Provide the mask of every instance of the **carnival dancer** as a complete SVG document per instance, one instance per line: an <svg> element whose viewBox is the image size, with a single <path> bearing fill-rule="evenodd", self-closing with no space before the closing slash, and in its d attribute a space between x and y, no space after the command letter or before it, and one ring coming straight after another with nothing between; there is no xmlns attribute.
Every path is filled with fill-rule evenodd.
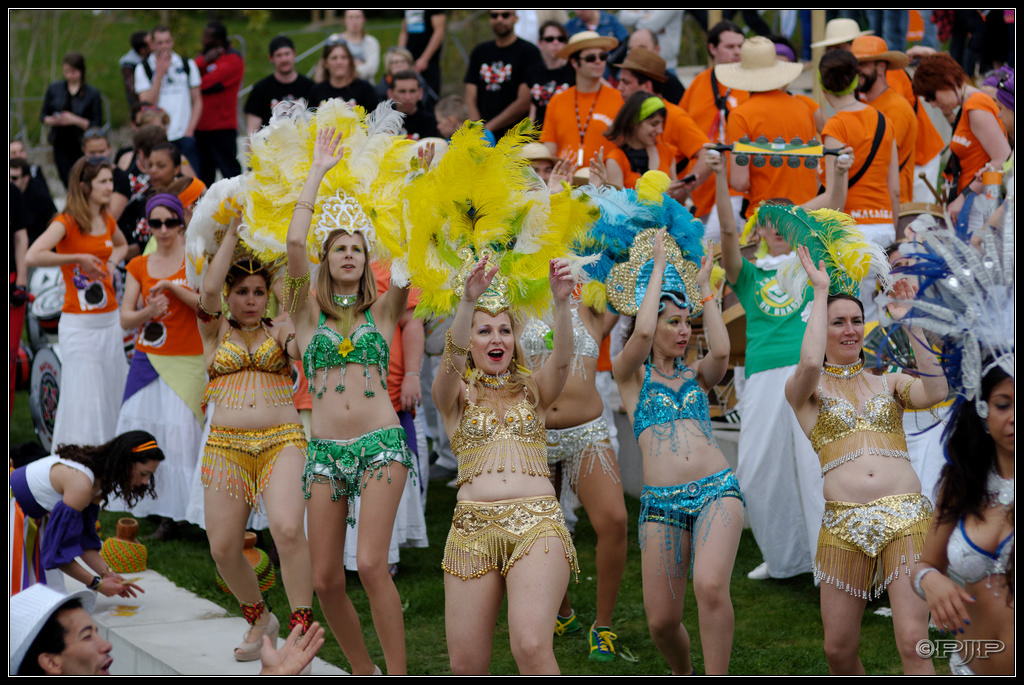
<svg viewBox="0 0 1024 685"><path fill-rule="evenodd" d="M234 652L236 661L257 661L265 634L275 645L280 624L262 597L257 576L243 554L244 532L252 511L264 508L281 561L281 573L291 610L290 627L301 624L307 630L312 622L312 585L309 550L303 524L305 505L299 486L305 458L306 438L292 399L291 367L286 351L290 327L265 318L272 280L271 271L239 244L240 212L236 201L241 183L238 176L213 185L198 206L189 232L220 234L218 249L201 273L202 284L198 315L209 379L205 394L210 425L201 465L205 527L218 573L235 596L250 627Z"/></svg>
<svg viewBox="0 0 1024 685"><path fill-rule="evenodd" d="M774 225L782 236L796 245L805 280L790 262L779 268L780 285L797 298L809 280L814 296L797 369L786 385L786 397L820 459L826 501L815 561L815 578L820 581L826 655L831 674L865 673L858 655L861 617L868 600L887 592L891 606L897 647L905 673L934 673L933 665L916 650L919 641L927 638L927 607L913 594L908 573L920 554L932 508L911 465L902 424L902 412L905 407L929 407L946 398L946 386L934 354L921 343L920 331L910 329L919 374L917 378L902 371L873 373L863 368L864 311L856 295L860 283L873 274L888 275L888 262L880 251L857 231L851 218L838 212L808 213L799 208L762 206L758 220ZM908 308L890 303L888 313L899 321ZM893 287L897 295L912 292L913 286L901 279Z"/></svg>
<svg viewBox="0 0 1024 685"><path fill-rule="evenodd" d="M112 274L127 253L127 243L108 210L113 187L112 165L108 162L82 158L72 166L66 208L29 248L25 260L29 267L60 267L65 287L64 301L58 329L62 366L60 396L53 429L52 444L98 445L114 438L128 367Z"/></svg>
<svg viewBox="0 0 1024 685"><path fill-rule="evenodd" d="M202 399L206 381L202 343L195 316L199 294L188 286L185 265L186 210L177 196L161 192L147 201L146 221L157 247L152 254L135 257L128 264L124 295L120 311L121 327L129 331L138 330L118 424L118 434L133 429L146 430L154 435L169 456L162 468L154 502L142 500L130 509L135 516L157 515L162 518L155 536L161 538L173 535L178 521L185 521L190 491L201 445L203 420ZM112 507L127 507L127 503L115 502Z"/></svg>
<svg viewBox="0 0 1024 685"><path fill-rule="evenodd" d="M619 239L617 251L628 249L628 259L618 258L604 280L609 302L616 312L636 318L627 339L612 368L642 454L644 483L639 524L645 612L651 636L675 674L693 673L689 635L681 622L688 576L692 575L698 608L706 673L727 674L732 644L734 618L728 585L743 524L743 498L734 475L712 435L707 392L722 379L728 364L729 339L710 285L711 259L703 256L703 225L667 195L669 179L661 172L647 172L634 192L607 196L595 233L616 217L609 207L627 207L624 227L632 239ZM702 314L709 353L688 364L687 351L691 338L690 319Z"/></svg>
<svg viewBox="0 0 1024 685"><path fill-rule="evenodd" d="M429 313L454 314L447 336L443 362L431 390L458 461L457 502L442 564L445 574L445 627L451 667L456 674L488 673L495 627L503 597L507 594L511 651L521 674L559 673L553 650L555 618L572 572L578 573L575 551L549 476L545 421L569 374L573 343L569 299L575 284L569 248L594 217L579 193L551 194L530 169L520 150L532 133L528 120L509 131L494 148L484 147L479 124L468 124L456 133L441 163L412 183L408 195L411 212L409 265L412 282L423 289L420 307ZM539 314L553 302L552 348L545 362L532 374L525 366L517 332L517 319Z"/></svg>
<svg viewBox="0 0 1024 685"><path fill-rule="evenodd" d="M98 510L115 494L130 504L154 493L154 473L165 457L152 435L143 431L129 431L100 446L60 445L52 454L10 472L10 499L11 595L38 581L63 592L65 575L106 596L136 597L142 588L111 571L99 552L102 546L97 531Z"/></svg>
<svg viewBox="0 0 1024 685"><path fill-rule="evenodd" d="M251 173L247 180L246 221L253 227L250 239L272 254L287 254L283 304L294 325L312 400L310 445L302 480L309 516L313 584L329 624L355 674L366 675L379 672L365 645L354 606L347 594L343 554L348 526L358 526L357 564L389 676L407 672L402 602L389 570L388 549L397 511L414 459L386 388L389 353L388 344L405 309L409 282L400 282L402 269L392 262L392 287L379 299L370 260L401 253L403 222L399 193L417 155L413 143L397 136L402 116L386 103L369 115L336 99L320 105L315 116L300 105L276 112L270 124L252 137ZM361 496L358 523L350 505L357 494ZM409 506L420 511L417 488L409 489L418 498Z"/></svg>

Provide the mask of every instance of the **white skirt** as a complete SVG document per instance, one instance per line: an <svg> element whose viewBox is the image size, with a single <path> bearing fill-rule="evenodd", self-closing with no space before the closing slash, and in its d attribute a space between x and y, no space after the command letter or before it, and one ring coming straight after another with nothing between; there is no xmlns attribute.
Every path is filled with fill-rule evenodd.
<svg viewBox="0 0 1024 685"><path fill-rule="evenodd" d="M61 444L94 446L106 443L115 437L119 413L126 382L128 367L124 346L124 333L120 325L118 311L99 314L62 314L58 326L58 337L61 350L61 381L52 442L53 447Z"/></svg>
<svg viewBox="0 0 1024 685"><path fill-rule="evenodd" d="M203 428L188 405L163 379L159 377L124 402L117 425L117 434L131 430L146 430L154 436L165 457L155 473L156 498L146 497L136 503L131 512L135 516L159 515L179 521L185 520L191 492L193 477L196 473L202 439ZM111 500L107 510L126 510L123 500Z"/></svg>
<svg viewBox="0 0 1024 685"><path fill-rule="evenodd" d="M411 474L406 480L402 497L399 504L389 545L388 564L397 564L400 560L399 549L403 547L410 548L428 546L424 509L421 503L418 473L415 482ZM349 501L352 515L356 518L356 526L348 528L345 539L344 562L346 570L357 571L357 548L360 498L356 496L355 501Z"/></svg>

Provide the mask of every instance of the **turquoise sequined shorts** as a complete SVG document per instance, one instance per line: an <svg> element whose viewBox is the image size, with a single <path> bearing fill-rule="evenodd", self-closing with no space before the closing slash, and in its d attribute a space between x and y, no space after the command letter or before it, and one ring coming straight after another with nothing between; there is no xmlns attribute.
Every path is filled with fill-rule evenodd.
<svg viewBox="0 0 1024 685"><path fill-rule="evenodd" d="M388 483L391 478L388 468L390 464L397 463L407 468L412 478L414 473L414 457L407 443L406 433L401 426L387 426L349 440L311 439L308 444L306 462L303 477L303 489L306 500L311 496L311 486L316 482L330 485L332 502L344 497L351 501L357 496L371 478L382 479L388 470ZM350 527L355 525L355 518L350 514L347 520Z"/></svg>

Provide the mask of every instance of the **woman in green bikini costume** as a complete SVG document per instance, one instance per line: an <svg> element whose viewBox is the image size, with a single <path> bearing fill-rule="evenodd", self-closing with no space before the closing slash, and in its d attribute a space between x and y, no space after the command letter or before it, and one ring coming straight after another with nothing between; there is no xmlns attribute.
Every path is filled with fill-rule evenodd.
<svg viewBox="0 0 1024 685"><path fill-rule="evenodd" d="M382 646L388 675L406 673L405 637L400 597L388 570L388 548L398 506L413 458L386 389L390 339L405 308L409 288L393 286L378 300L374 276L368 261L374 235L373 225L356 199L338 187L331 196L317 198L326 176L348 153L334 127L320 125L313 148L311 167L293 211L287 234L288 275L285 284L285 305L293 319L313 402L310 440L304 482L310 539L314 587L328 622L351 665L353 674L379 673L362 638L358 616L346 592L345 570L341 562L348 525L354 524L349 505L356 494L361 494L357 559L360 580L369 597L373 623ZM310 289L310 261L319 262L317 273ZM319 253L307 254L308 243Z"/></svg>

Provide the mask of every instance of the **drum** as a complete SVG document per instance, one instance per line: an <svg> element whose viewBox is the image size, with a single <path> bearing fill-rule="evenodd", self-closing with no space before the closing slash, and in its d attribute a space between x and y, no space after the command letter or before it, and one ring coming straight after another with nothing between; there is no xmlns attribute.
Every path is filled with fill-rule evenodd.
<svg viewBox="0 0 1024 685"><path fill-rule="evenodd" d="M33 270L28 290L34 298L26 318L26 328L30 344L36 350L53 344L56 340L61 312L63 307L65 290L60 267L41 267Z"/></svg>
<svg viewBox="0 0 1024 685"><path fill-rule="evenodd" d="M906 229L917 220L923 217L931 217L943 229L947 226L943 207L937 204L920 202L901 203L896 230L896 241L902 241L906 239ZM928 225L932 222L927 220Z"/></svg>
<svg viewBox="0 0 1024 685"><path fill-rule="evenodd" d="M37 437L45 450L51 450L54 427L59 398L61 367L59 347L45 347L37 351L32 363L30 384L29 407Z"/></svg>

